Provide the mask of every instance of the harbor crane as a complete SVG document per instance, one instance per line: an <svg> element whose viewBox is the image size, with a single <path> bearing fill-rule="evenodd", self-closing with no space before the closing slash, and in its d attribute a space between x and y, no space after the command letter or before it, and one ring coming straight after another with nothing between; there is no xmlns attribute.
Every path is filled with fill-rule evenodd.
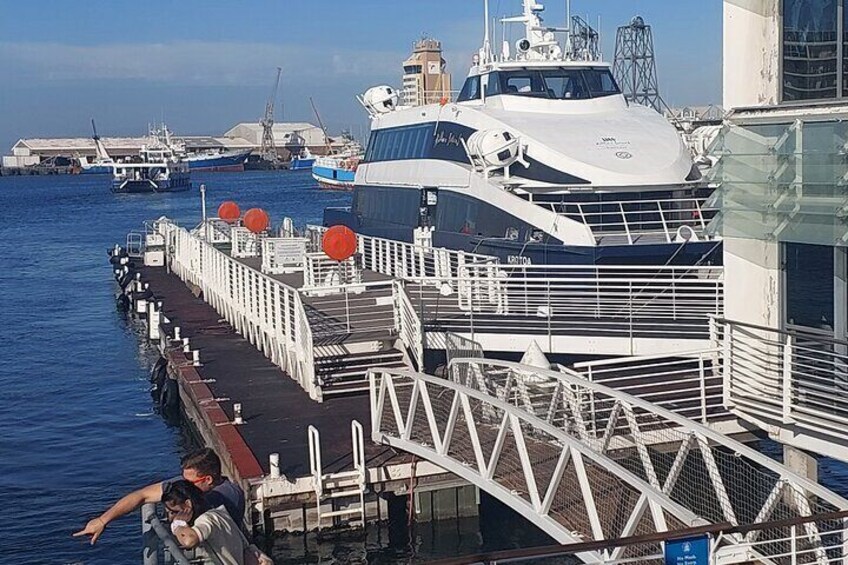
<svg viewBox="0 0 848 565"><path fill-rule="evenodd" d="M281 67L277 67L277 72L275 84L271 95L266 104L264 116L261 122L263 132L260 150L260 154L263 159L272 163L277 163L279 159L274 140L273 131L275 102L279 86L281 74Z"/></svg>

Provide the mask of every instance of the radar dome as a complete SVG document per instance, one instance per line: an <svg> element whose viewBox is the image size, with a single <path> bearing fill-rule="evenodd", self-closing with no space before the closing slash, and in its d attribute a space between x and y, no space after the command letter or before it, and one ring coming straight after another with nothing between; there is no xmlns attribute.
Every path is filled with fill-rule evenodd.
<svg viewBox="0 0 848 565"><path fill-rule="evenodd" d="M489 167L507 167L516 161L519 156L519 139L506 131L480 130L471 135L467 143L469 153L474 157L480 159Z"/></svg>
<svg viewBox="0 0 848 565"><path fill-rule="evenodd" d="M396 90L389 86L383 85L368 89L363 96L363 102L366 107L372 110L376 113L381 114L390 112L396 109L398 105L399 96Z"/></svg>

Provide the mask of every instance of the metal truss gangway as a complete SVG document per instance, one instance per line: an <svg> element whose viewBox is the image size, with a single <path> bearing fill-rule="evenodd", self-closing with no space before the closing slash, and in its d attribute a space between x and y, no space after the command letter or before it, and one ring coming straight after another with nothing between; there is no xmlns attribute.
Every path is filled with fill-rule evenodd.
<svg viewBox="0 0 848 565"><path fill-rule="evenodd" d="M770 526L714 539L716 563L844 563L848 541L845 522L831 513L848 509L848 501L752 449L682 415L629 394L586 379L583 375L562 367L557 371L490 359L462 358L451 361L447 379L404 370L374 369L369 373L373 440L414 454L467 480L514 509L559 542L565 544L681 532L696 527L717 524ZM579 553L584 562L652 562L661 551L658 543ZM803 526L788 525L802 518L808 519Z"/></svg>

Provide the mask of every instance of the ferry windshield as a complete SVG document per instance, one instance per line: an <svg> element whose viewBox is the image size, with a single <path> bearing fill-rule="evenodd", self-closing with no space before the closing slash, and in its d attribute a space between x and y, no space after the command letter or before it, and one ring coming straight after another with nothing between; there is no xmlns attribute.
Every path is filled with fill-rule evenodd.
<svg viewBox="0 0 848 565"><path fill-rule="evenodd" d="M596 98L619 94L620 91L610 71L604 68L575 69L571 68L554 68L550 69L521 69L491 72L486 79L486 96L492 96L502 94L548 99L573 100Z"/></svg>

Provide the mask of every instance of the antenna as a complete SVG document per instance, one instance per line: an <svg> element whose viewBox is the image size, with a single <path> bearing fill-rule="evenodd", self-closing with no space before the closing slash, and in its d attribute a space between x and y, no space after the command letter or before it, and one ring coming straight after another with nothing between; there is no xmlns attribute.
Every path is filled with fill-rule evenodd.
<svg viewBox="0 0 848 565"><path fill-rule="evenodd" d="M570 56L572 50L571 49L572 22L571 21L571 0L566 0L566 26L567 31L565 41L565 50L566 56Z"/></svg>
<svg viewBox="0 0 848 565"><path fill-rule="evenodd" d="M488 62L490 58L491 49L490 48L490 35L489 12L489 0L484 0L484 43L483 47L484 49L486 62Z"/></svg>

